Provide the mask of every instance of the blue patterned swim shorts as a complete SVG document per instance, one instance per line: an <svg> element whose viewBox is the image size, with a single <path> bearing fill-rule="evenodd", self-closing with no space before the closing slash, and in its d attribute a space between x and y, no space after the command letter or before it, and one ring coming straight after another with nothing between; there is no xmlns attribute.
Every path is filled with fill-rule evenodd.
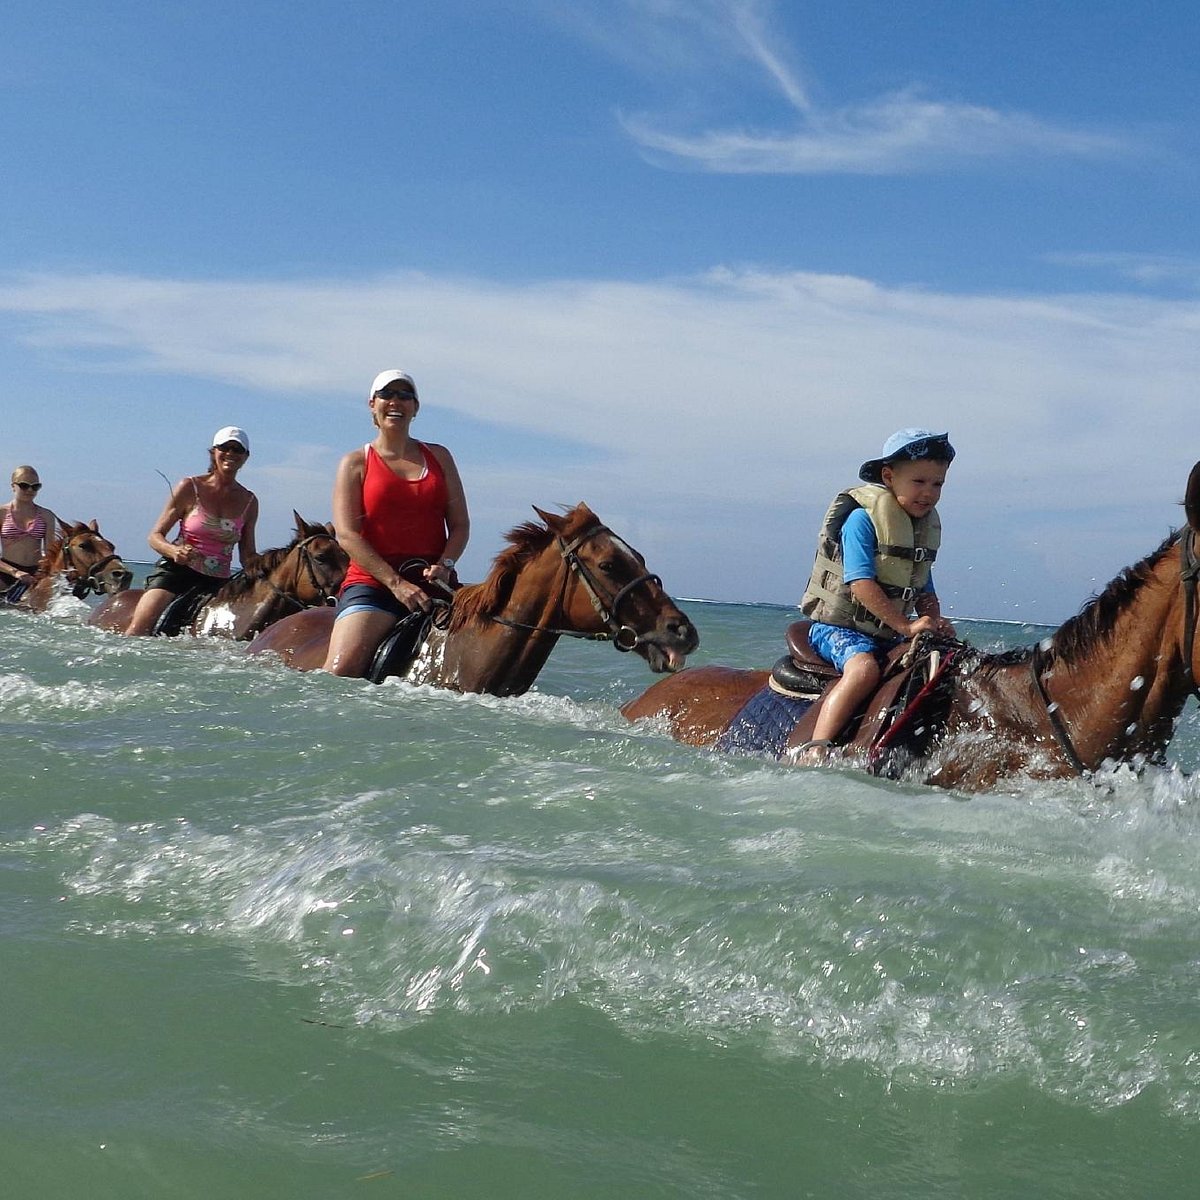
<svg viewBox="0 0 1200 1200"><path fill-rule="evenodd" d="M809 640L814 650L839 670L843 670L848 660L858 653L874 654L885 651L895 644L895 640L875 638L854 629L817 622L810 627Z"/></svg>

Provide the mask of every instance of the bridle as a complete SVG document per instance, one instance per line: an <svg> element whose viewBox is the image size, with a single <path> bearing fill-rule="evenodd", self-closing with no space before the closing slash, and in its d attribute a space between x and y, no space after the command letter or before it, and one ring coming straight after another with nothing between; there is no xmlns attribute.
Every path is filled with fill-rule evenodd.
<svg viewBox="0 0 1200 1200"><path fill-rule="evenodd" d="M316 569L309 546L317 540L335 540L330 534L324 532L305 536L290 549L299 551L301 566L297 569L295 590L289 592L284 590L267 577L262 577L262 581L270 588L277 598L295 607L296 611L302 611L308 607L327 606L335 602L336 596L328 590L324 583L318 578ZM308 580L320 600L307 604L300 600L297 594L301 576L301 567L307 575Z"/></svg>
<svg viewBox="0 0 1200 1200"><path fill-rule="evenodd" d="M606 599L601 596L601 584L576 552L580 547L600 535L607 534L618 540L606 526L596 525L567 543L559 534L555 539L558 550L569 570L564 574L557 609L562 610L568 582L572 574L579 580L588 596L594 609L606 628L605 632L587 633L570 629L532 625L489 614L493 622L512 628L521 629L540 634L572 637L585 640L612 641L615 648L622 652L630 652L645 640L635 629L620 622L619 613L622 602L638 587L652 583L661 587L661 578L654 573L644 573L623 586Z"/></svg>
<svg viewBox="0 0 1200 1200"><path fill-rule="evenodd" d="M124 567L123 561L115 551L99 559L88 566L86 574L81 574L81 568L74 562L72 554L72 542L75 537L84 536L79 533L63 541L61 550L64 567L67 571L74 573L76 577L71 590L75 597L82 600L90 593L101 595L105 590L103 581L98 578L98 573L114 562L119 562Z"/></svg>
<svg viewBox="0 0 1200 1200"><path fill-rule="evenodd" d="M1200 579L1200 559L1195 550L1196 532L1189 526L1180 537L1180 577L1184 598L1183 636L1182 641L1183 674L1188 693L1200 700L1200 692L1192 668L1197 628L1197 584ZM1061 749L1072 768L1080 775L1086 774L1087 770L1075 749L1057 704L1050 699L1043 680L1043 671L1048 657L1039 644L1035 647L1031 662L1031 671L1036 690L1045 708L1051 728Z"/></svg>

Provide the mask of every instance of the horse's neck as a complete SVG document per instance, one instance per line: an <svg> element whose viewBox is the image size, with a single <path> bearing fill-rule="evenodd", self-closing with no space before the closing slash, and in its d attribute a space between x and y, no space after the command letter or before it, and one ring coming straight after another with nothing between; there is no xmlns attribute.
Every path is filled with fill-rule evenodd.
<svg viewBox="0 0 1200 1200"><path fill-rule="evenodd" d="M964 689L971 698L961 709L975 715L998 730L1001 737L1036 743L1054 758L1065 758L1034 676L1035 669L1078 757L1088 770L1098 768L1106 758L1124 762L1139 754L1156 755L1166 746L1188 694L1180 643L1183 595L1178 583L1176 559L1169 554L1114 619L1108 631L1066 657L1051 650L1049 655L984 671Z"/></svg>
<svg viewBox="0 0 1200 1200"><path fill-rule="evenodd" d="M439 663L429 682L463 691L502 695L520 695L529 690L559 639L552 630L564 628L563 598L565 594L567 566L553 546L526 565L515 580L507 601L497 613L479 617L445 635ZM500 623L508 620L526 628ZM546 554L554 557L543 562Z"/></svg>

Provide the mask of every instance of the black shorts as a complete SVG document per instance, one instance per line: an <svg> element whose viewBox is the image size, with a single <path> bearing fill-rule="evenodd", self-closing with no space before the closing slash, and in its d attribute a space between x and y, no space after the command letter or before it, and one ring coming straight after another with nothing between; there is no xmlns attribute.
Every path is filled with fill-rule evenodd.
<svg viewBox="0 0 1200 1200"><path fill-rule="evenodd" d="M200 590L206 594L214 594L229 580L200 573L189 567L170 561L164 557L158 560L153 571L147 578L144 585L145 590L159 588L179 596L190 591Z"/></svg>

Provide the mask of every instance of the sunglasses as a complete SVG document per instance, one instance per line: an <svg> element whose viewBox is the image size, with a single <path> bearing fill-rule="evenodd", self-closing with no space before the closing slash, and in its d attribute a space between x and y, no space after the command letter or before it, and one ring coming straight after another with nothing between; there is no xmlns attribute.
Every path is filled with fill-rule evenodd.
<svg viewBox="0 0 1200 1200"><path fill-rule="evenodd" d="M238 443L229 442L214 448L220 452L241 455L245 455L249 453L243 446Z"/></svg>
<svg viewBox="0 0 1200 1200"><path fill-rule="evenodd" d="M416 401L417 397L412 391L392 388L387 388L375 393L376 397L388 400L408 399Z"/></svg>
<svg viewBox="0 0 1200 1200"><path fill-rule="evenodd" d="M15 485L22 490L36 492L40 490L42 486L41 482L31 483L23 481L15 481Z"/></svg>

